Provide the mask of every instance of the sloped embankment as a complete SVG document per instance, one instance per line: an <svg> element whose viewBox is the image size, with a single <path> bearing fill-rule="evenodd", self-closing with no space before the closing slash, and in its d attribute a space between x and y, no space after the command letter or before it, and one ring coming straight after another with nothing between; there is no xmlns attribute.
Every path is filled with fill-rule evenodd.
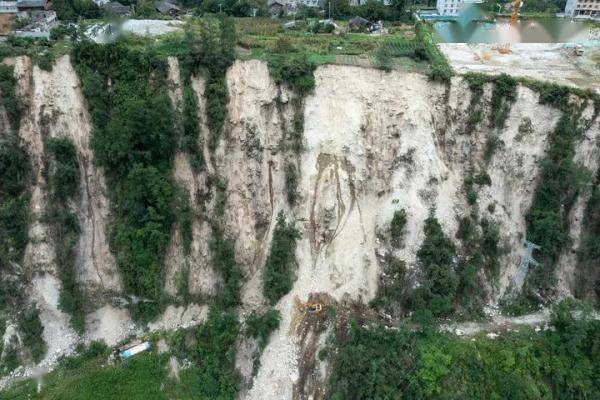
<svg viewBox="0 0 600 400"><path fill-rule="evenodd" d="M498 282L485 281L489 303L494 306L508 288L521 256L521 241L526 237L526 216L539 180L540 164L561 113L539 102L539 92L518 84L503 125L489 127L494 84L486 83L479 98L481 115L474 117L472 100L475 95L464 78L454 77L448 86L433 82L421 75L343 66L321 66L315 71L316 89L305 98L303 114L303 148L298 154L297 202L291 206L286 198L285 154L281 144L286 128L293 122L293 92L275 83L265 62L237 61L228 71L226 78L229 100L223 136L213 155L208 146L210 134L206 124L205 80L199 75L189 79L197 103L199 150L206 165L196 171L185 149L174 149L170 179L189 196L192 236L187 251L176 217L165 253L164 292L175 300L150 328L169 329L203 321L207 312L202 302L218 294L220 274L213 268L210 242L213 233L209 222L219 198L210 187L221 185L225 201L223 223L234 244L235 259L243 271L241 318L268 305L262 292L261 272L267 258L276 221L280 210L298 229L296 280L291 291L275 305L283 317L279 329L272 335L260 358L260 367L253 378L251 344L236 360L248 387L242 392L248 399L291 398L312 393L319 399L319 387L327 377L325 366L316 360L308 364L303 357L313 357L329 332L325 325L312 329L299 326L299 303L318 293L337 304L349 300L367 302L375 297L385 257L390 255L405 262L407 270L419 272L418 252L423 242L425 222L432 212L439 222L443 233L462 251L456 235L464 218L485 219L499 228ZM77 214L81 231L77 251L78 281L90 300L87 319L87 339L103 339L111 345L142 328L133 324L130 315L117 301L123 284L107 239L113 219L102 169L95 166L90 148L91 124L78 78L67 56L58 60L51 72L41 71L22 57L15 62L21 96L28 107L19 132L30 155L35 177L32 187L30 241L23 264L32 272L31 294L40 309L50 356L66 352L76 339L69 326L69 316L58 309L60 286L54 258L55 245L42 218L48 197L43 177L43 141L45 137L67 137L74 143L81 175L79 197L69 205ZM573 263L587 198L585 194L573 206L569 218L571 239L558 264L562 292L569 294ZM594 122L575 142L576 159L595 175L598 164L598 122ZM183 112L184 89L176 59L169 59L167 75L168 95L176 112ZM407 217L403 244L388 246L389 225L395 211L404 209ZM192 305L182 305L180 288L186 286ZM307 381L307 368L326 372ZM491 133L498 139L491 152L489 142ZM481 184L473 184L473 177L486 177ZM218 175L222 182L210 181Z"/></svg>

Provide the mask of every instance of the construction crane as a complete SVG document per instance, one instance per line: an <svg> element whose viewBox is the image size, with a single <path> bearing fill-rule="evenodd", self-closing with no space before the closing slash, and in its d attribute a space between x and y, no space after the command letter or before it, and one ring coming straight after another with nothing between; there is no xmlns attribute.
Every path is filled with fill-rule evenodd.
<svg viewBox="0 0 600 400"><path fill-rule="evenodd" d="M513 0L511 4L512 4L512 13L509 22L510 26L516 26L519 14L520 9L523 2L522 0ZM497 44L491 48L501 54L507 54L511 53L511 43L507 43L503 44ZM485 58L484 56L484 61L488 61ZM489 60L489 55L488 58Z"/></svg>
<svg viewBox="0 0 600 400"><path fill-rule="evenodd" d="M510 20L510 25L514 26L516 24L521 6L522 4L522 0L513 0L512 5L512 12Z"/></svg>

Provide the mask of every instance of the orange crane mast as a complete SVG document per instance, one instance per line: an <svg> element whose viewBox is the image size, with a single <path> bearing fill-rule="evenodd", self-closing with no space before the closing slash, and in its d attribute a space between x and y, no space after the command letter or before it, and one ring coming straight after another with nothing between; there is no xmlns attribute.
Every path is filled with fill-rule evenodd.
<svg viewBox="0 0 600 400"><path fill-rule="evenodd" d="M514 0L512 3L512 12L510 20L510 24L514 26L516 24L518 17L521 5L522 5L522 0Z"/></svg>

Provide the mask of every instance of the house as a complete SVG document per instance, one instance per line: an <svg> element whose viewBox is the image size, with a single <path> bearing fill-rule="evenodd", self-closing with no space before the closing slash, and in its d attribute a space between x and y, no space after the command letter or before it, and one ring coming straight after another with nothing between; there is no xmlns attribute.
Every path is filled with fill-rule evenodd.
<svg viewBox="0 0 600 400"><path fill-rule="evenodd" d="M271 16L279 16L283 14L285 6L281 2L275 1L269 5L269 12Z"/></svg>
<svg viewBox="0 0 600 400"><path fill-rule="evenodd" d="M51 3L47 0L17 0L17 7L19 11L25 11L46 10L50 10Z"/></svg>
<svg viewBox="0 0 600 400"><path fill-rule="evenodd" d="M440 16L458 16L460 12L464 9L469 5L479 3L483 3L483 0L437 0L436 7Z"/></svg>
<svg viewBox="0 0 600 400"><path fill-rule="evenodd" d="M0 1L0 14L16 14L18 11L17 2L15 1Z"/></svg>
<svg viewBox="0 0 600 400"><path fill-rule="evenodd" d="M356 32L364 32L369 30L371 26L371 22L364 18L360 17L357 16L349 21L348 25L351 31Z"/></svg>
<svg viewBox="0 0 600 400"><path fill-rule="evenodd" d="M124 5L117 1L110 1L112 2L105 3L102 7L104 10L110 14L120 16L127 16L131 15L131 10L129 6Z"/></svg>
<svg viewBox="0 0 600 400"><path fill-rule="evenodd" d="M161 0L163 1L155 1L154 5L157 11L161 13L161 14L170 15L174 17L182 14L182 13L181 9L177 6L167 1Z"/></svg>

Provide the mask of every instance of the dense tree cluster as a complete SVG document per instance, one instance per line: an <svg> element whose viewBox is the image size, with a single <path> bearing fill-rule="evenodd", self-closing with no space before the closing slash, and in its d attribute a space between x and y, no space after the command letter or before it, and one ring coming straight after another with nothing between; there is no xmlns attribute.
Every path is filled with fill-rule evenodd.
<svg viewBox="0 0 600 400"><path fill-rule="evenodd" d="M126 291L142 300L134 303L133 308L138 317L151 318L160 310L162 299L163 275L163 257L170 238L173 214L174 187L170 176L173 153L177 144L177 135L172 134L174 130L173 109L166 90L167 61L151 52L134 49L123 42L107 45L97 45L83 40L74 47L73 56L89 107L94 126L91 143L96 163L106 171L115 218L112 230L112 241L117 257L118 266L123 276Z"/></svg>
<svg viewBox="0 0 600 400"><path fill-rule="evenodd" d="M277 218L277 222L273 234L270 252L262 272L263 288L263 293L272 305L278 302L277 301L291 290L295 279L296 261L295 253L296 249L296 242L299 237L299 233L292 222L287 223L284 215L281 211Z"/></svg>
<svg viewBox="0 0 600 400"><path fill-rule="evenodd" d="M446 333L428 332L416 332L407 327L392 329L378 325L363 326L353 323L344 335L339 335L334 359L334 371L331 377L331 399L544 399L578 399L593 398L600 390L600 381L596 378L600 372L600 322L589 318L565 303L554 308L552 324L554 328L537 333L529 329L506 333L495 339L479 336L472 340Z"/></svg>
<svg viewBox="0 0 600 400"><path fill-rule="evenodd" d="M78 244L80 229L77 217L69 205L69 201L79 195L80 172L75 145L69 138L47 138L44 143L45 169L44 174L50 189L48 207L44 218L52 230L52 235L56 251L56 261L60 278L62 285L59 302L60 308L71 315L71 323L77 331L83 332L85 323L84 300L77 280L76 259L76 248Z"/></svg>

